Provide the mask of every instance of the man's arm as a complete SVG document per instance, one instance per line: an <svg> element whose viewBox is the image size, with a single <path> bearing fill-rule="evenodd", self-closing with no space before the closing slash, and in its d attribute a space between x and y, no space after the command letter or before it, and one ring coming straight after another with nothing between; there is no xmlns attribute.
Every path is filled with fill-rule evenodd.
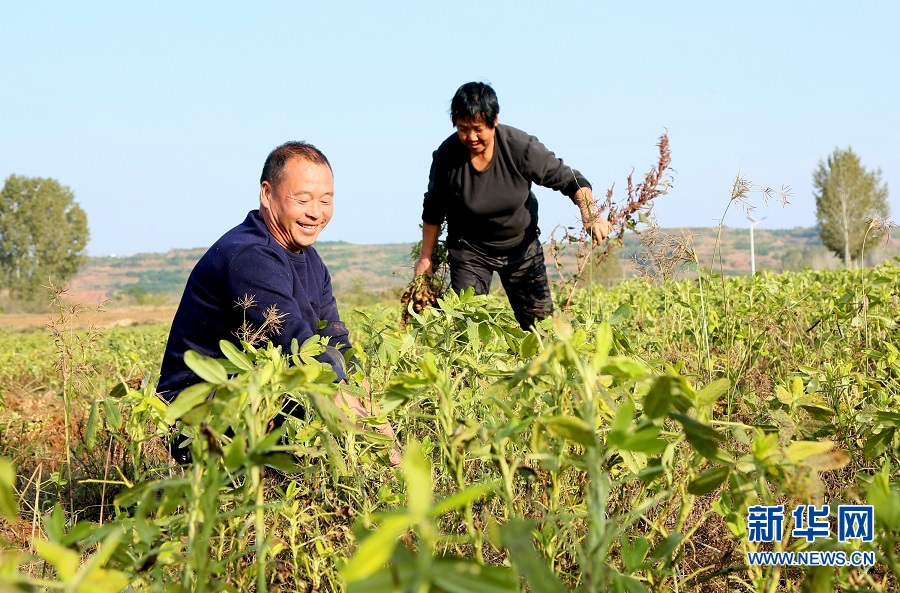
<svg viewBox="0 0 900 593"><path fill-rule="evenodd" d="M322 307L319 312L319 317L326 322L325 328L319 331L320 335L326 335L329 339L329 345L336 347L340 352L351 347L348 332L345 325L340 320L336 299L334 297L330 280L330 275L322 262L322 271L325 277L320 300ZM335 404L342 408L346 406L357 418L379 415L379 411L370 397L368 403L346 392L340 386L346 383L346 378L342 376L334 396ZM395 441L389 454L390 464L397 467L401 460L401 453L399 447ZM386 436L395 438L394 431L390 423L386 422L377 427L378 432ZM371 393L367 379L363 378L361 385L367 393Z"/></svg>
<svg viewBox="0 0 900 593"><path fill-rule="evenodd" d="M334 400L336 405L341 408L347 407L357 418L362 418L370 416L377 416L379 412L370 399L371 408L368 408L363 401L356 397L339 388L335 393ZM393 444L389 453L389 460L392 466L399 466L402 456L393 427L387 421L375 428L381 434L395 439ZM370 389L367 381L364 380L363 386L368 394Z"/></svg>
<svg viewBox="0 0 900 593"><path fill-rule="evenodd" d="M333 308L334 314L325 316L318 315L318 319L326 319L326 327L331 335L329 344L336 347L349 342L346 337L347 332L337 317L337 307L318 294L296 294L295 272L287 258L278 248L265 247L244 250L230 262L227 284L234 302L251 300L253 306L245 306L242 312L235 304L234 316L242 314L245 325L254 332L258 332L260 341L271 341L288 353L293 338L301 344L321 331L312 325L315 321L310 315L312 303L318 301L321 309ZM316 285L324 281L320 278L315 282L316 262L310 257L307 264L311 277L298 284ZM331 361L330 357L320 354L319 359L326 363L330 363L339 380L346 378L341 363ZM234 331L239 332L240 321L236 322ZM328 321L335 321L341 325L329 326ZM274 315L278 317L277 323L270 322ZM329 292L331 287L326 278Z"/></svg>

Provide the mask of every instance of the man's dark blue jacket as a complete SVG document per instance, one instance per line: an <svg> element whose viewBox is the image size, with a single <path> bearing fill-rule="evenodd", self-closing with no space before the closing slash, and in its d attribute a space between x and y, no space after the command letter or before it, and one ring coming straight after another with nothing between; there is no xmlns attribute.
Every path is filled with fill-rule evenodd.
<svg viewBox="0 0 900 593"><path fill-rule="evenodd" d="M300 343L317 334L329 337L328 344L342 350L350 346L346 327L340 320L327 268L314 248L308 247L300 253L293 253L279 244L267 229L258 211L250 211L244 222L226 233L201 258L191 273L171 328L163 360L157 392L169 402L182 390L201 381L184 363L184 353L190 349L209 357L222 357L219 342L224 339L239 345L238 333L245 320L255 328L262 328L266 310L275 305L279 314L285 314L280 332L269 338L288 352L293 337ZM346 376L340 362L326 352L318 359L331 365L341 381ZM246 310L237 304L251 296L255 304Z"/></svg>

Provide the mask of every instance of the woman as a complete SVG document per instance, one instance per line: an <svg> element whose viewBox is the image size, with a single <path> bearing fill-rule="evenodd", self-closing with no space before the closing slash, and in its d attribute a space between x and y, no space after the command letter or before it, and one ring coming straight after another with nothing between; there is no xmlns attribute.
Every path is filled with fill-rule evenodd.
<svg viewBox="0 0 900 593"><path fill-rule="evenodd" d="M595 209L591 185L579 172L567 166L534 137L512 127L499 124L499 103L492 87L483 83L471 82L460 86L451 102L451 119L457 130L434 152L428 187L423 204L423 237L421 253L415 267L415 274L433 274L431 255L445 219L448 230L447 244L452 288L458 292L473 286L476 294L488 294L493 272L498 273L518 322L523 329L530 330L536 320L545 318L552 310L552 300L539 236L537 199L531 190L532 182L562 192L579 207L586 231L598 242L609 236L610 226Z"/></svg>

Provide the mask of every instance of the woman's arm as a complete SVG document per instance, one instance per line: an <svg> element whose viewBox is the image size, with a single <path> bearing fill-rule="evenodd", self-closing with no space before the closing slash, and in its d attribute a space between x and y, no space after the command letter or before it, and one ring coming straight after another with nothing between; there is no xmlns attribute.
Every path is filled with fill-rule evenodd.
<svg viewBox="0 0 900 593"><path fill-rule="evenodd" d="M440 225L431 224L423 221L422 230L422 242L420 254L415 266L415 275L425 274L432 275L434 272L432 260L432 256L440 231Z"/></svg>

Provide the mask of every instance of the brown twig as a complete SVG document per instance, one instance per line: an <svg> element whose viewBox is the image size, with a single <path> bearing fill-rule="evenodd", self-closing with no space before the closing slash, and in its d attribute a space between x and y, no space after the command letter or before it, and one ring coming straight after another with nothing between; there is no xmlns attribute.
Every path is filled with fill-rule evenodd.
<svg viewBox="0 0 900 593"><path fill-rule="evenodd" d="M601 262L623 243L623 238L627 230L637 232L638 223L649 223L654 200L660 196L665 195L672 186L669 173L671 160L671 156L667 134L663 133L658 141L659 156L657 162L644 177L644 181L635 185L632 170L627 179L627 198L623 204L614 204L614 183L606 192L604 202L594 204L594 212L608 211L607 219L611 227L609 236L601 246L594 247L591 238L585 230L570 234L569 229L564 229L562 240L558 242L551 234L550 249L551 255L567 292L566 298L562 308L566 311L571 304L577 289L591 265ZM567 274L561 260L567 244L575 250L576 265L573 273Z"/></svg>

